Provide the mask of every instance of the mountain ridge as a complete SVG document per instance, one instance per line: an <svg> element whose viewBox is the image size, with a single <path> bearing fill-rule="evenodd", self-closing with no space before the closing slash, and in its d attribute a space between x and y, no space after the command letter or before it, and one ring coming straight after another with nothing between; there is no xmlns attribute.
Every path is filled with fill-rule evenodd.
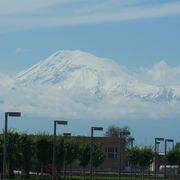
<svg viewBox="0 0 180 180"><path fill-rule="evenodd" d="M85 52L77 51L59 51L55 53L14 77L8 76L0 75L0 82L5 80L5 83L0 83L0 109L2 112L11 111L20 111L28 115L33 116L67 119L89 119L104 120L135 119L144 119L148 117L150 119L179 118L180 113L179 109L180 101L180 67L172 67L163 62L150 69L134 72L119 64L110 59L100 58ZM166 79L169 82L165 83Z"/></svg>
<svg viewBox="0 0 180 180"><path fill-rule="evenodd" d="M59 51L54 53L50 56L44 60L33 66L27 70L19 74L16 78L16 84L19 86L25 86L48 85L53 86L59 89L69 90L78 89L82 88L90 92L95 95L99 94L100 97L107 96L122 96L130 98L137 98L143 101L170 101L174 99L179 101L180 97L178 94L174 94L174 90L172 86L166 87L162 87L141 82L137 79L124 67L114 62L113 60L104 58L97 57L89 53L84 52L77 50L73 51L67 50Z"/></svg>

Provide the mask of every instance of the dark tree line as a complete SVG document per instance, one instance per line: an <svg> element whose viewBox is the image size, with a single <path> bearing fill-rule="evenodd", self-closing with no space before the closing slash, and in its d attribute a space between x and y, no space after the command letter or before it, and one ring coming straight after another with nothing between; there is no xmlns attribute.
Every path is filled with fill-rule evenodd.
<svg viewBox="0 0 180 180"><path fill-rule="evenodd" d="M8 173L11 178L15 175L13 170L17 170L21 171L21 175L25 178L29 177L29 172L38 172L38 175L42 175L45 173L52 174L52 165L53 143L53 135L43 134L29 135L25 133L21 134L17 132L11 130L8 132L7 153L7 161ZM82 142L72 138L66 138L62 136L57 136L56 141L56 162L57 172L61 172L63 168L66 171L66 167L70 167L70 172L69 176L71 177L72 164L74 163L78 166L82 167L83 172L90 162L90 149L89 142ZM103 162L105 157L102 149L99 144L95 144L94 148L93 157L93 167L97 167ZM0 134L0 170L2 175L3 165L3 134ZM65 171L64 176L67 176Z"/></svg>
<svg viewBox="0 0 180 180"><path fill-rule="evenodd" d="M153 161L154 153L152 147L146 147L148 146L142 147L136 147L138 146L134 147L128 150L128 159L131 164L131 167L134 167L135 171L134 171L135 173L137 168L141 169L142 175L142 179L144 179L144 172L150 165Z"/></svg>
<svg viewBox="0 0 180 180"><path fill-rule="evenodd" d="M170 150L167 154L167 157L166 157L169 164L172 165L176 165L180 166L180 143L177 143L175 147Z"/></svg>

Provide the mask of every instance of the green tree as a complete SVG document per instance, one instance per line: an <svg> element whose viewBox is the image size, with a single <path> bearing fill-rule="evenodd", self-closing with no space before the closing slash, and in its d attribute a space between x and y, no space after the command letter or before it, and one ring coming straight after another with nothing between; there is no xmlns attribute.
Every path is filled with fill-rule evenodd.
<svg viewBox="0 0 180 180"><path fill-rule="evenodd" d="M135 146L135 147L130 148L132 149L128 149L128 155L127 156L128 160L133 167L135 168L134 175L135 177L136 175L136 169L138 165L139 161L140 155L139 147Z"/></svg>
<svg viewBox="0 0 180 180"><path fill-rule="evenodd" d="M105 158L105 154L101 146L102 145L100 145L96 143L96 144L93 145L93 153L92 151L93 155L93 160L92 158L93 167L97 168L99 166L104 162Z"/></svg>
<svg viewBox="0 0 180 180"><path fill-rule="evenodd" d="M21 160L21 165L24 178L28 177L31 166L32 168L32 163L34 156L34 144L31 136L30 136L26 134L22 134L20 137L20 144Z"/></svg>
<svg viewBox="0 0 180 180"><path fill-rule="evenodd" d="M67 140L65 146L66 151L65 158L65 163L68 165L70 165L70 169L71 173L70 172L70 177L72 180L72 163L76 160L78 159L79 151L79 143L77 141L73 140Z"/></svg>
<svg viewBox="0 0 180 180"><path fill-rule="evenodd" d="M180 148L174 147L176 148L171 149L167 154L166 156L168 161L171 165L179 165L180 167Z"/></svg>
<svg viewBox="0 0 180 180"><path fill-rule="evenodd" d="M63 138L59 136L56 138L56 160L55 164L56 162L56 167L59 172L61 171L64 163L65 157L65 142Z"/></svg>
<svg viewBox="0 0 180 180"><path fill-rule="evenodd" d="M108 127L105 133L105 136L110 137L119 137L120 129L120 127L112 125Z"/></svg>
<svg viewBox="0 0 180 180"><path fill-rule="evenodd" d="M174 148L179 149L180 149L180 143L179 142L177 143L176 144Z"/></svg>
<svg viewBox="0 0 180 180"><path fill-rule="evenodd" d="M45 167L49 166L47 165L51 163L52 155L52 148L51 146L52 144L45 135L43 136L42 136L38 139L37 140L35 144L36 144L36 156L38 163L39 165L40 163L41 170L41 174L43 174Z"/></svg>
<svg viewBox="0 0 180 180"><path fill-rule="evenodd" d="M128 150L128 160L135 168L135 169L139 166L141 168L142 172L142 180L144 177L144 172L145 168L149 166L152 163L154 154L152 148L150 147L136 147L138 146L134 147ZM136 173L136 170L135 171Z"/></svg>
<svg viewBox="0 0 180 180"><path fill-rule="evenodd" d="M85 180L85 167L89 164L90 160L90 145L87 143L82 143L80 144L79 157L79 164L82 168L83 166L83 176Z"/></svg>
<svg viewBox="0 0 180 180"><path fill-rule="evenodd" d="M20 162L19 161L20 157L20 153L19 142L20 141L19 137L20 137L18 133L13 130L9 130L8 132L7 143L7 164L9 171L9 175L10 177L14 177L14 175L13 170L18 168Z"/></svg>
<svg viewBox="0 0 180 180"><path fill-rule="evenodd" d="M174 148L167 152L166 157L168 164L172 165L176 165L180 166L180 146L178 145L179 146L175 146ZM173 178L172 176L171 178Z"/></svg>
<svg viewBox="0 0 180 180"><path fill-rule="evenodd" d="M112 125L108 127L105 133L105 136L108 137L119 137L121 136L121 138L125 139L125 142L127 146L129 142L128 139L129 138L131 133L129 128L128 126L120 127Z"/></svg>
<svg viewBox="0 0 180 180"><path fill-rule="evenodd" d="M153 151L151 147L145 147L147 146L140 148L139 149L139 156L138 163L141 168L142 172L142 179L144 179L144 171L146 167L147 167L152 163L154 155Z"/></svg>

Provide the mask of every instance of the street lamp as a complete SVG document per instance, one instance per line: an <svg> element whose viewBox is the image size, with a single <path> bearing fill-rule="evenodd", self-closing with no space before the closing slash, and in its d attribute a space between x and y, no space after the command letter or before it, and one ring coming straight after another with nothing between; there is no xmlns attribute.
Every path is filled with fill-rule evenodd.
<svg viewBox="0 0 180 180"><path fill-rule="evenodd" d="M64 165L64 179L66 179L66 160L65 158ZM71 133L63 133L63 136L66 137L70 137L71 135Z"/></svg>
<svg viewBox="0 0 180 180"><path fill-rule="evenodd" d="M63 136L66 137L70 137L71 135L71 133L63 133Z"/></svg>
<svg viewBox="0 0 180 180"><path fill-rule="evenodd" d="M121 159L122 150L121 152L122 148L122 137L125 136L131 135L129 134L131 133L127 130L123 130L125 131L120 131L119 135L120 139L119 140L119 170L118 177L119 175L119 180L121 179L121 165L122 157Z"/></svg>
<svg viewBox="0 0 180 180"><path fill-rule="evenodd" d="M96 131L103 131L103 127L91 127L91 141L90 156L90 180L93 180L93 147L94 149L93 144L93 133L94 129Z"/></svg>
<svg viewBox="0 0 180 180"><path fill-rule="evenodd" d="M156 152L158 153L159 152L159 148L160 142L158 142L160 141L156 142Z"/></svg>
<svg viewBox="0 0 180 180"><path fill-rule="evenodd" d="M131 148L133 148L133 143L135 139L136 138L130 137L129 136L128 140L130 144ZM133 167L131 163L130 162L130 166L131 176L131 180L132 180L132 171Z"/></svg>
<svg viewBox="0 0 180 180"><path fill-rule="evenodd" d="M69 123L67 121L55 120L54 121L54 130L53 145L53 158L52 173L52 178L53 180L57 179L55 178L56 174L56 126L57 124L62 125L66 125Z"/></svg>
<svg viewBox="0 0 180 180"><path fill-rule="evenodd" d="M20 117L21 115L21 113L19 112L5 112L5 123L4 138L4 146L3 161L3 180L6 180L6 166L7 152L6 153L7 149L7 138L8 124L8 117Z"/></svg>
<svg viewBox="0 0 180 180"><path fill-rule="evenodd" d="M155 167L154 172L155 180L157 179L157 162L158 164L157 159L157 144L158 146L158 155L159 153L159 145L161 141L164 141L164 138L155 138L155 154L154 165L154 169Z"/></svg>
<svg viewBox="0 0 180 180"><path fill-rule="evenodd" d="M174 140L172 139L165 139L165 159L164 172L164 179L166 179L166 170L167 158L166 159L167 151L167 142L172 142L172 146L174 147Z"/></svg>

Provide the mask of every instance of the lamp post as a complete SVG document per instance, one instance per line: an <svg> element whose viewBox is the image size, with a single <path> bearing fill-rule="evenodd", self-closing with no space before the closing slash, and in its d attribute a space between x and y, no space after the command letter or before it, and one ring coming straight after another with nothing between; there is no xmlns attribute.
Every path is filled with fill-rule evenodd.
<svg viewBox="0 0 180 180"><path fill-rule="evenodd" d="M166 179L166 170L167 158L166 159L167 151L167 142L172 142L173 148L174 146L174 140L172 139L165 139L165 159L164 172L164 179Z"/></svg>
<svg viewBox="0 0 180 180"><path fill-rule="evenodd" d="M91 127L91 141L90 156L90 180L93 180L93 147L94 149L93 144L93 133L94 129L96 131L103 131L103 127Z"/></svg>
<svg viewBox="0 0 180 180"><path fill-rule="evenodd" d="M159 153L159 145L161 141L164 141L164 138L155 138L155 154L154 165L154 169L155 167L154 172L155 180L157 179L157 162L158 164L157 159L157 144L158 146L158 155Z"/></svg>
<svg viewBox="0 0 180 180"><path fill-rule="evenodd" d="M66 179L66 160L65 158L64 165L64 179ZM63 133L63 136L66 137L70 137L71 135L71 133Z"/></svg>
<svg viewBox="0 0 180 180"><path fill-rule="evenodd" d="M66 137L70 137L71 135L71 133L63 133L63 136Z"/></svg>
<svg viewBox="0 0 180 180"><path fill-rule="evenodd" d="M122 148L122 137L125 136L131 135L130 134L130 132L126 130L124 131L120 131L119 135L120 139L119 140L119 173L118 174L119 180L121 179L121 165L122 157L121 159L122 150L121 152Z"/></svg>
<svg viewBox="0 0 180 180"><path fill-rule="evenodd" d="M160 142L158 142L160 141L156 142L156 152L158 153L159 152L159 148Z"/></svg>
<svg viewBox="0 0 180 180"><path fill-rule="evenodd" d="M67 121L55 120L54 121L54 130L53 145L53 157L52 172L52 179L55 180L56 178L56 126L57 124L62 125L66 125L69 123Z"/></svg>
<svg viewBox="0 0 180 180"><path fill-rule="evenodd" d="M131 137L129 138L128 139L128 140L130 143L131 148L133 148L133 143L135 139L136 138ZM131 180L132 180L132 169L133 167L131 163L130 162L130 166L131 176Z"/></svg>
<svg viewBox="0 0 180 180"><path fill-rule="evenodd" d="M6 172L7 168L6 166L7 152L7 138L8 124L8 117L20 117L21 115L21 113L19 112L5 112L5 122L4 137L4 141L3 156L3 180L6 180Z"/></svg>

